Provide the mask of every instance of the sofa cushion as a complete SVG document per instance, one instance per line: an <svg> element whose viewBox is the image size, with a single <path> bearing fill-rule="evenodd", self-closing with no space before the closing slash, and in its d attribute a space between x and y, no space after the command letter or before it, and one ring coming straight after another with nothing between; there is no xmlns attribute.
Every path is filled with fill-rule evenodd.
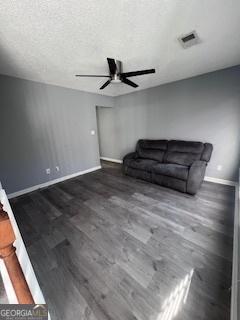
<svg viewBox="0 0 240 320"><path fill-rule="evenodd" d="M176 178L183 180L187 180L188 176L189 168L186 166L175 164L155 164L152 169L153 173Z"/></svg>
<svg viewBox="0 0 240 320"><path fill-rule="evenodd" d="M154 160L159 162L163 162L164 157L165 153L164 151L158 150L144 149L140 149L139 148L138 153L139 158L145 159L149 159Z"/></svg>
<svg viewBox="0 0 240 320"><path fill-rule="evenodd" d="M129 163L129 167L132 168L140 170L144 170L150 172L152 171L152 166L158 163L157 162L157 161L152 160L148 159L135 159L137 160L133 160Z"/></svg>
<svg viewBox="0 0 240 320"><path fill-rule="evenodd" d="M137 152L139 157L144 159L148 159L155 160L159 162L163 162L164 156L167 149L167 140L139 140L137 146Z"/></svg>
<svg viewBox="0 0 240 320"><path fill-rule="evenodd" d="M167 150L168 140L149 140L147 139L143 140L143 139L138 141L138 145L140 148L147 149L166 150Z"/></svg>
<svg viewBox="0 0 240 320"><path fill-rule="evenodd" d="M168 142L168 151L171 152L180 152L196 154L202 153L204 149L204 145L202 142L186 141L176 140L172 140Z"/></svg>
<svg viewBox="0 0 240 320"><path fill-rule="evenodd" d="M204 150L204 144L200 142L173 140L172 140L168 142L168 150L165 155L164 160L165 163L173 163L186 166L190 166L192 165L194 161L202 159L201 158L202 153Z"/></svg>
<svg viewBox="0 0 240 320"><path fill-rule="evenodd" d="M185 166L191 166L195 160L200 160L201 156L201 154L194 153L180 152L167 152L164 159L164 162L167 163L177 164Z"/></svg>
<svg viewBox="0 0 240 320"><path fill-rule="evenodd" d="M134 168L126 167L125 170L125 174L126 174L135 178L141 179L147 181L152 182L152 173L147 171L135 169Z"/></svg>

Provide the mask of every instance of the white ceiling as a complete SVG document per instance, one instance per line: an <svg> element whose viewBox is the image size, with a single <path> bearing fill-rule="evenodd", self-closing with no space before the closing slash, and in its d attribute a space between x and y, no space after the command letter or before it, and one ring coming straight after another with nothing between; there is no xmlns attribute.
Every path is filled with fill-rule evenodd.
<svg viewBox="0 0 240 320"><path fill-rule="evenodd" d="M95 0L0 0L0 73L52 84L98 93L114 96L159 85L165 83L240 64L240 0ZM139 84L139 88L135 89L123 84L112 84L102 91L98 88L107 80L98 78L74 78L75 73L90 74L108 74L107 57L115 58L123 61L123 71L132 71L140 69L156 68L156 74L130 78ZM181 35L196 30L202 43L188 49L183 49L177 39Z"/></svg>

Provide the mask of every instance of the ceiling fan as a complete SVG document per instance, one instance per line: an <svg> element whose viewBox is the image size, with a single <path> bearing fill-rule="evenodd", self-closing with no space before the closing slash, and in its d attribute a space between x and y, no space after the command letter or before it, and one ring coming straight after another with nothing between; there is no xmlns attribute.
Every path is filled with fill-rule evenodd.
<svg viewBox="0 0 240 320"><path fill-rule="evenodd" d="M81 75L77 74L76 77L104 77L109 78L100 88L101 91L103 89L111 83L118 83L122 82L130 86L135 88L139 86L138 85L126 78L130 77L142 75L147 74L155 73L155 69L151 69L135 71L131 72L122 72L122 62L111 58L107 58L108 63L109 67L109 75Z"/></svg>

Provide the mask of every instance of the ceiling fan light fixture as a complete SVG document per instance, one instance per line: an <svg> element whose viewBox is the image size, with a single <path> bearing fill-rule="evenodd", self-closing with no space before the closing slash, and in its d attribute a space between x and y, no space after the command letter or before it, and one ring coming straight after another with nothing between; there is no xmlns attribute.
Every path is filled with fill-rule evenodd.
<svg viewBox="0 0 240 320"><path fill-rule="evenodd" d="M116 83L114 84L118 83L121 83L122 82L121 79L113 79L112 78L111 83Z"/></svg>

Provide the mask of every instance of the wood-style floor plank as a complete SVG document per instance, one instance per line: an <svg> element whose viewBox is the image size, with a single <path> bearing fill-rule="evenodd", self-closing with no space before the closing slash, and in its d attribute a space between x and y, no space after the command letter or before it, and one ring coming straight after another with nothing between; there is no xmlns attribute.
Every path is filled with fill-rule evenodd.
<svg viewBox="0 0 240 320"><path fill-rule="evenodd" d="M120 165L104 163L102 169L11 200L13 209L49 308L53 320L193 320L230 320L230 296L233 236L234 188L205 182L197 195L192 196L123 175Z"/></svg>

